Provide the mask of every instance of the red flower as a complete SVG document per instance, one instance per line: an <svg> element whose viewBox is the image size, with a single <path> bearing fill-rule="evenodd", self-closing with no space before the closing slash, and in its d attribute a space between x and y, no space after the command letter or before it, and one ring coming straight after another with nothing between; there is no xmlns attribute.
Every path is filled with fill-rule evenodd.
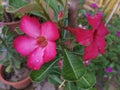
<svg viewBox="0 0 120 90"><path fill-rule="evenodd" d="M101 22L102 16L100 13L98 13L93 16L89 16L87 17L88 21L88 22L92 27L92 29L91 30L87 30L79 28L72 28L68 27L68 30L72 31L75 35L76 39L78 43L85 46L84 53L83 57L85 61L87 61L97 57L99 53L104 54L105 54L105 47L106 45L105 36L109 33L103 22Z"/></svg>
<svg viewBox="0 0 120 90"><path fill-rule="evenodd" d="M59 19L63 18L64 13L65 12L61 11L58 13L58 17Z"/></svg>
<svg viewBox="0 0 120 90"><path fill-rule="evenodd" d="M27 35L19 36L16 38L15 39L13 43L14 47L18 53L19 53L24 56L28 56L27 63L27 65L30 69L35 70L39 70L41 66L45 63L50 61L54 58L55 58L57 52L56 51L56 44L57 43L53 42L59 38L59 35L58 30L56 26L53 22L48 21L42 24L40 24L38 20L36 18L27 16L23 16L20 22L20 27L21 31L25 33Z"/></svg>

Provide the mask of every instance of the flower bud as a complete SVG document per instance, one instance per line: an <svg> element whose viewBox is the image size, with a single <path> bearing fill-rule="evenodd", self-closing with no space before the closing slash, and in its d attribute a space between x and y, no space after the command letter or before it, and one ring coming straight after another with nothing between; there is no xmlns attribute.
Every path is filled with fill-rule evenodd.
<svg viewBox="0 0 120 90"><path fill-rule="evenodd" d="M63 13L64 15L63 11L60 11L58 14L58 19L64 18L63 17Z"/></svg>

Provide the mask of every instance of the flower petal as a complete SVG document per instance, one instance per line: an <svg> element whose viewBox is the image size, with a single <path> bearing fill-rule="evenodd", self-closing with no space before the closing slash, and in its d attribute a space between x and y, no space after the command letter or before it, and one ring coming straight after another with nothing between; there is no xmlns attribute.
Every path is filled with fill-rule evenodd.
<svg viewBox="0 0 120 90"><path fill-rule="evenodd" d="M79 41L79 44L86 46L90 45L93 40L93 34L91 30L79 30L76 34L76 39L78 43Z"/></svg>
<svg viewBox="0 0 120 90"><path fill-rule="evenodd" d="M83 57L85 61L87 61L93 59L97 57L99 52L98 53L98 49L94 42L92 44L86 47L85 48Z"/></svg>
<svg viewBox="0 0 120 90"><path fill-rule="evenodd" d="M24 56L27 56L28 55L37 47L35 39L32 38L28 36L18 36L18 37L14 39L13 44L14 49L15 48L17 52Z"/></svg>
<svg viewBox="0 0 120 90"><path fill-rule="evenodd" d="M96 29L99 25L102 19L102 17L101 13L96 13L94 16L88 15L87 16L88 23L92 26L92 28Z"/></svg>
<svg viewBox="0 0 120 90"><path fill-rule="evenodd" d="M120 37L120 31L117 31L116 34L117 37Z"/></svg>
<svg viewBox="0 0 120 90"><path fill-rule="evenodd" d="M30 69L35 70L39 70L42 65L44 64L43 57L45 48L36 48L29 56L27 60L27 65Z"/></svg>
<svg viewBox="0 0 120 90"><path fill-rule="evenodd" d="M97 30L97 35L104 36L108 34L109 32L107 28L105 27L104 23L101 23L98 29Z"/></svg>
<svg viewBox="0 0 120 90"><path fill-rule="evenodd" d="M93 40L93 34L92 30L87 30L79 28L68 28L74 35L75 33L75 36L78 43L79 41L79 44L86 46L90 45Z"/></svg>
<svg viewBox="0 0 120 90"><path fill-rule="evenodd" d="M41 36L45 36L46 38L47 39L53 41L57 40L59 38L59 34L57 26L56 27L55 23L49 21L44 23L41 25L41 34L42 32Z"/></svg>
<svg viewBox="0 0 120 90"><path fill-rule="evenodd" d="M90 8L97 9L98 9L98 5L96 3L92 3L90 6L92 7Z"/></svg>
<svg viewBox="0 0 120 90"><path fill-rule="evenodd" d="M96 44L101 54L105 54L105 50L106 44L104 37L101 37L97 36L95 40L96 42Z"/></svg>
<svg viewBox="0 0 120 90"><path fill-rule="evenodd" d="M38 18L27 16L23 16L20 22L20 27L21 31L22 31L28 35L32 37L36 37L40 36L40 28L41 26L38 20L36 19Z"/></svg>
<svg viewBox="0 0 120 90"><path fill-rule="evenodd" d="M56 46L55 42L48 41L48 44L45 49L44 56L44 62L48 62L55 58L56 54L57 54L56 50Z"/></svg>

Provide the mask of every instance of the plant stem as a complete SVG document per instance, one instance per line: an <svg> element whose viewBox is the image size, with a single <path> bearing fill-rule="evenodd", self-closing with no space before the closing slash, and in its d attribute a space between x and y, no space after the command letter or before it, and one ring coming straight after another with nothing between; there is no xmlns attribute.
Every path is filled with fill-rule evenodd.
<svg viewBox="0 0 120 90"><path fill-rule="evenodd" d="M64 80L58 88L61 88L64 84L66 81Z"/></svg>
<svg viewBox="0 0 120 90"><path fill-rule="evenodd" d="M69 6L68 11L68 23L70 27L77 27L77 20L78 10L79 0L69 0L68 2Z"/></svg>
<svg viewBox="0 0 120 90"><path fill-rule="evenodd" d="M77 21L78 12L79 0L70 0L66 3L68 3L68 26L72 27L73 28L77 27L78 26ZM74 40L70 40L66 41L69 42L69 46L68 44L67 47L69 50L73 50L75 40L73 39ZM66 35L65 36L69 38L72 37L72 33L66 32Z"/></svg>

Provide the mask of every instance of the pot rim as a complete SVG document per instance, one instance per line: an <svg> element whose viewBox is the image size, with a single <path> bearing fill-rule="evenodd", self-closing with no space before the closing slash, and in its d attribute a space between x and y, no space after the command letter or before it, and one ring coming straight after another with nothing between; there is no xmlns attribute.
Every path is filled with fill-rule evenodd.
<svg viewBox="0 0 120 90"><path fill-rule="evenodd" d="M4 79L2 74L4 73L2 73L4 69L3 70L4 66L0 64L0 81L4 82L6 84L13 85L22 83L31 79L30 78L29 76L21 80L16 82L8 81Z"/></svg>

